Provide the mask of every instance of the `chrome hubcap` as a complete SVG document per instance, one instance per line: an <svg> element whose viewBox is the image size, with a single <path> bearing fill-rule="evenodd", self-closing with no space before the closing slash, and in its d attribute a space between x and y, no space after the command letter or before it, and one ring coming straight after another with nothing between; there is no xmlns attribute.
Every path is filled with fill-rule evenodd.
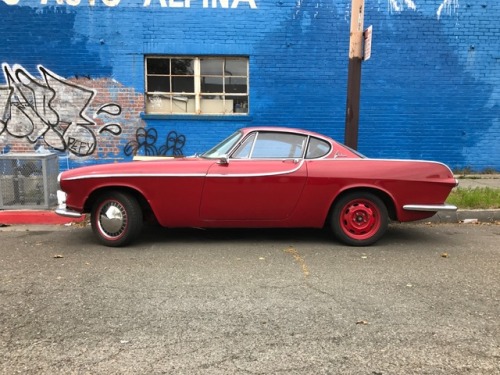
<svg viewBox="0 0 500 375"><path fill-rule="evenodd" d="M126 214L122 206L115 202L107 202L102 208L99 215L99 225L103 233L109 236L115 237L121 234L126 224Z"/></svg>

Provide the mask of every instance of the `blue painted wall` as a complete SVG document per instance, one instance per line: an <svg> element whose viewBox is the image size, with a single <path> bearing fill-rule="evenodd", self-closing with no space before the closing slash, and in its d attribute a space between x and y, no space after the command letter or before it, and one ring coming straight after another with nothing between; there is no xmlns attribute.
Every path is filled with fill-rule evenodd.
<svg viewBox="0 0 500 375"><path fill-rule="evenodd" d="M57 135L44 134L48 146L59 147L69 158L70 166L108 161L129 159L130 148L144 154L154 140L156 149L167 143L167 136L172 130L186 138L181 151L187 155L204 150L239 127L270 124L312 129L343 140L344 132L350 13L350 1L277 0L271 1L255 0L256 10L250 7L251 1L235 2L236 8L223 9L219 0L216 8L203 7L203 0L179 1L95 0L95 5L88 1L50 0L0 0L0 62L11 68L17 64L43 86L44 81L37 67L42 66L72 85L93 90L95 95L85 108L86 116L64 114L64 106L60 105L57 122L45 121ZM500 2L493 0L473 1L451 0L366 0L365 26L373 25L372 58L363 64L359 133L359 150L370 157L433 159L444 162L455 168L472 167L475 171L490 168L500 169L500 31L495 22L500 16ZM203 117L191 116L142 116L144 85L144 54L229 55L246 55L250 62L250 116ZM9 117L6 89L9 84L4 72L0 77L0 149L28 150L39 145L34 139L35 131L14 129L15 116ZM74 139L96 143L87 153L77 152L83 149ZM119 112L100 112L99 107L112 104L120 108ZM76 127L63 134L66 124L61 121L65 117L76 123ZM150 138L136 131L145 127ZM72 93L75 102L82 97ZM45 90L47 99L53 90ZM63 133L62 140L53 140Z"/></svg>

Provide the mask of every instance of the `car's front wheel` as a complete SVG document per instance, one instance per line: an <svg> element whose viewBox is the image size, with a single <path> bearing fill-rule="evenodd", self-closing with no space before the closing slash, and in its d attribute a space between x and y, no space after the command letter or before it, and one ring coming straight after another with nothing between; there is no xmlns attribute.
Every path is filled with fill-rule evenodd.
<svg viewBox="0 0 500 375"><path fill-rule="evenodd" d="M331 226L334 233L338 239L346 244L353 246L366 246L371 245L380 239L387 229L389 220L387 208L381 199L372 193L366 192L353 192L344 196L336 203L332 212L331 221Z"/></svg>
<svg viewBox="0 0 500 375"><path fill-rule="evenodd" d="M130 194L119 192L107 192L99 197L94 204L91 213L91 224L93 232L102 244L113 247L124 246L130 243L138 236L141 231L143 223L143 217L141 207L135 198Z"/></svg>

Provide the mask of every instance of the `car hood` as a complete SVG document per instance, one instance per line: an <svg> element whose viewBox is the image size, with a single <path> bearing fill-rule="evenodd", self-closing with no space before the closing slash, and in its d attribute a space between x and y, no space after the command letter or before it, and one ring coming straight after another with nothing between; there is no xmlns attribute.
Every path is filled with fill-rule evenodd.
<svg viewBox="0 0 500 375"><path fill-rule="evenodd" d="M197 157L186 157L184 158L165 158L161 160L136 161L121 163L104 164L82 167L66 171L62 173L60 178L63 180L68 180L88 178L100 178L118 176L128 176L157 175L180 174L205 174L210 165L214 164L217 160L211 159L204 159Z"/></svg>

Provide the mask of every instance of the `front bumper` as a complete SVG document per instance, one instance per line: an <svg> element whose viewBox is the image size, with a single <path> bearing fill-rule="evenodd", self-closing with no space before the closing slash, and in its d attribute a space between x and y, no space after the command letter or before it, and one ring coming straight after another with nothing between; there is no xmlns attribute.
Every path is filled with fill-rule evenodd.
<svg viewBox="0 0 500 375"><path fill-rule="evenodd" d="M66 204L66 193L60 190L57 191L58 206L56 210L55 209L55 213L61 216L73 218L81 218L83 215L79 212L73 210L67 209Z"/></svg>

